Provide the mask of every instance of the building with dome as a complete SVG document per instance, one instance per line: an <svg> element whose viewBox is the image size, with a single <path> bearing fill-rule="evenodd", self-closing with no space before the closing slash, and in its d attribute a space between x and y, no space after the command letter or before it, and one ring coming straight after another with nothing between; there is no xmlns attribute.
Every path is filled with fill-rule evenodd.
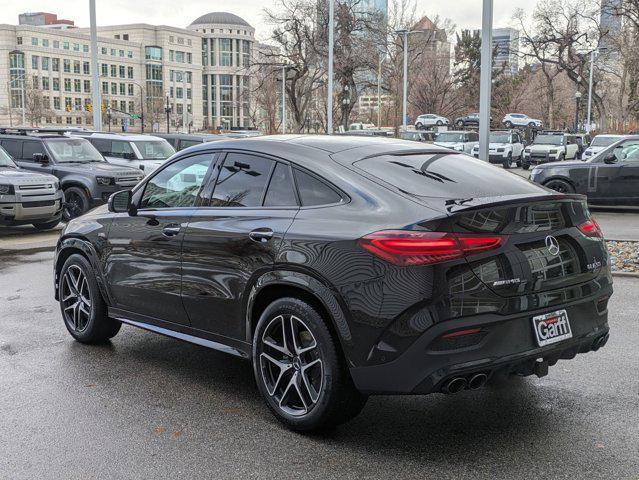
<svg viewBox="0 0 639 480"><path fill-rule="evenodd" d="M248 69L253 49L255 29L241 18L229 12L211 12L196 18L186 29L163 25L131 24L98 27L98 66L100 70L99 88L102 96L101 111L108 112L112 130L139 131L143 115L145 131L167 131L167 121L171 130L196 130L217 128L246 128L252 126L249 116L251 75ZM88 28L54 29L43 25L22 24L18 25L0 25L0 125L57 125L91 126L92 117L91 92L93 87L90 60L90 33ZM33 90L40 90L42 100L34 112L27 99L33 97ZM104 114L103 121L104 130L109 128Z"/></svg>
<svg viewBox="0 0 639 480"><path fill-rule="evenodd" d="M226 12L210 12L194 20L187 28L191 31L198 32L201 36L202 89L201 94L203 123L205 127L214 127L221 126L226 129L250 126L249 110L250 96L250 61L253 49L255 29L239 16Z"/></svg>

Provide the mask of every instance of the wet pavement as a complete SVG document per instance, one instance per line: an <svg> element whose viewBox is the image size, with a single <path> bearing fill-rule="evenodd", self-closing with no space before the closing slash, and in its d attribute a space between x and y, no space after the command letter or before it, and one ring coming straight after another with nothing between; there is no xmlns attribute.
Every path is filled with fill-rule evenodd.
<svg viewBox="0 0 639 480"><path fill-rule="evenodd" d="M605 349L560 362L542 379L528 377L453 396L372 397L358 418L326 435L304 436L287 431L274 420L258 396L248 362L127 326L106 346L85 346L73 341L64 328L51 286L52 252L0 258L0 479L33 479L270 478L321 478L556 479L639 479L639 333L636 301L639 279L615 278L615 293L610 304L611 338Z"/></svg>

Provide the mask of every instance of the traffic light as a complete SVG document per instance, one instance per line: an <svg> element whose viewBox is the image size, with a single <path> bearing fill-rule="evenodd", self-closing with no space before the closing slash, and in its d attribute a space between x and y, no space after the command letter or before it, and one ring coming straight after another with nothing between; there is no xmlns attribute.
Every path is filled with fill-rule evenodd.
<svg viewBox="0 0 639 480"><path fill-rule="evenodd" d="M66 112L70 112L71 110L71 105L69 105L67 104L65 108Z"/></svg>
<svg viewBox="0 0 639 480"><path fill-rule="evenodd" d="M92 104L90 103L88 104L87 105L87 110L88 112L92 112Z"/></svg>
<svg viewBox="0 0 639 480"><path fill-rule="evenodd" d="M101 105L101 111L103 114L106 110L105 104L103 102Z"/></svg>

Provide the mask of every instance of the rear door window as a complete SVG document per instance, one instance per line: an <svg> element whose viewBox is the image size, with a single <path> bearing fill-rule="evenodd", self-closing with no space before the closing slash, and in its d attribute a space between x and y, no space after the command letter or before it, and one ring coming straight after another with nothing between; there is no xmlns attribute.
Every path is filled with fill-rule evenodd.
<svg viewBox="0 0 639 480"><path fill-rule="evenodd" d="M297 201L293 181L290 172L290 167L282 163L278 162L269 183L264 202L264 206L271 207L282 207L297 206Z"/></svg>
<svg viewBox="0 0 639 480"><path fill-rule="evenodd" d="M306 173L296 169L295 168L294 173L302 206L311 206L326 205L338 203L342 200L341 195L325 183L314 176Z"/></svg>
<svg viewBox="0 0 639 480"><path fill-rule="evenodd" d="M211 201L211 206L218 207L261 207L265 188L274 162L263 157L255 156L248 154L228 153L218 176Z"/></svg>
<svg viewBox="0 0 639 480"><path fill-rule="evenodd" d="M454 199L468 199L501 195L511 195L529 193L539 193L539 187L500 169L495 168L480 160L463 155L444 152L407 155L384 155L365 159L355 162L354 166L366 173L406 194L415 196Z"/></svg>
<svg viewBox="0 0 639 480"><path fill-rule="evenodd" d="M10 139L2 140L2 147L15 159L22 159L22 147L23 141L21 140Z"/></svg>

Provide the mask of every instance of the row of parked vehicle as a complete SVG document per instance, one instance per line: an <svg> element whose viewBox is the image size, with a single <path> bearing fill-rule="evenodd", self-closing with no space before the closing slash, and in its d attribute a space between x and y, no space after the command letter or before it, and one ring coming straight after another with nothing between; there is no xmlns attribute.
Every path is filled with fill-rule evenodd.
<svg viewBox="0 0 639 480"><path fill-rule="evenodd" d="M479 112L474 112L465 116L459 117L452 122L447 118L443 116L435 114L423 114L417 117L414 125L416 129L420 130L435 127L440 127L454 125L459 128L479 126ZM541 120L532 118L524 114L516 113L508 113L502 120L501 124L508 129L528 127L529 128L540 129L543 125ZM491 116L491 124L493 119Z"/></svg>
<svg viewBox="0 0 639 480"><path fill-rule="evenodd" d="M224 139L252 136L256 132L232 132L224 135L192 134L127 135L97 132L83 129L22 129L2 128L0 132L0 225L18 225L31 224L40 229L52 229L62 220L77 217L97 205L105 203L114 192L134 187L142 178L155 170L177 151L197 144Z"/></svg>

